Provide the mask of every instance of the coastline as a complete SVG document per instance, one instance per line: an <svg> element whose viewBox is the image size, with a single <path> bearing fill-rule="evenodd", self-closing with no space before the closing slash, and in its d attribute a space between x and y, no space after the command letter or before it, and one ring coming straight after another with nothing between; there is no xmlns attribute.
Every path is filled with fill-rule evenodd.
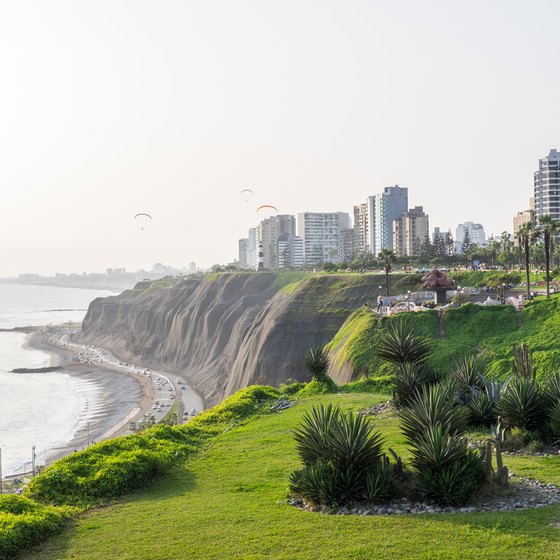
<svg viewBox="0 0 560 560"><path fill-rule="evenodd" d="M104 406L98 417L87 421L86 425L79 428L74 434L70 441L51 450L45 455L45 464L49 464L56 460L73 452L82 449L89 444L129 433L128 424L132 421L136 422L151 410L156 397L156 392L153 384L149 379L124 371L120 371L105 365L85 365L77 363L75 358L78 352L70 348L62 348L48 342L45 335L40 332L40 328L30 329L26 340L25 347L42 352L49 355L52 367L61 367L61 372L83 381L95 383L102 391L101 400ZM128 402L124 409L121 401L114 396L119 387L122 376L130 379L137 385L139 394Z"/></svg>

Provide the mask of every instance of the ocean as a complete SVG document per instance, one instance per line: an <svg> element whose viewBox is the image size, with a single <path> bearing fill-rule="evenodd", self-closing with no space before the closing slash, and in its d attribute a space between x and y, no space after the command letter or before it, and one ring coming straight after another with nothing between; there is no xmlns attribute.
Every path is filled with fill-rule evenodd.
<svg viewBox="0 0 560 560"><path fill-rule="evenodd" d="M123 408L130 405L139 395L139 389L134 382L121 376L93 374L77 376L61 371L42 373L15 374L10 371L18 367L32 368L50 365L50 355L30 349L25 344L27 335L19 332L0 332L0 448L2 452L2 470L4 476L30 470L33 445L36 449L36 465L43 464L67 446L79 434L84 434L84 446L88 440L85 434L96 428L103 429L101 420L106 416L107 401L111 401L113 416L121 403ZM46 325L82 321L89 304L94 298L112 295L107 291L9 284L0 284L0 328L9 329L14 327ZM118 402L121 391L125 392L122 403ZM95 434L89 434L91 440Z"/></svg>

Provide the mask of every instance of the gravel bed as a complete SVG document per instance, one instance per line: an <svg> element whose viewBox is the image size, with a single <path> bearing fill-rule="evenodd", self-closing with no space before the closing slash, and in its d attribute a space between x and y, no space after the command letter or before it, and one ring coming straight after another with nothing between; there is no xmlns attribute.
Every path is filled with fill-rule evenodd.
<svg viewBox="0 0 560 560"><path fill-rule="evenodd" d="M533 479L519 478L511 494L490 496L482 498L474 504L462 507L441 507L426 503L411 501L406 498L397 499L381 505L363 504L350 508L345 506L337 510L307 504L301 500L293 498L288 499L289 504L307 511L325 513L337 515L399 515L445 513L462 513L512 511L540 508L560 503L560 491L555 484L546 484Z"/></svg>

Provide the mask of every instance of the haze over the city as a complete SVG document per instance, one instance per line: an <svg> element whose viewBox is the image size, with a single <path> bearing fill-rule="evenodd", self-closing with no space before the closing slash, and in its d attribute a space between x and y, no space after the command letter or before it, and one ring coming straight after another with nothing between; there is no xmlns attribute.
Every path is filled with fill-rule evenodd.
<svg viewBox="0 0 560 560"><path fill-rule="evenodd" d="M446 230L468 220L482 223L488 235L512 229L512 216L527 207L538 159L560 145L558 107L560 76L556 69L560 41L557 28L560 9L558 2L340 1L118 1L7 1L0 3L0 183L3 195L0 228L0 276L29 272L45 274L120 267L134 270L160 261L179 268L194 260L200 267L230 261L237 256L237 240L261 219L254 213L258 204L274 204L281 213L347 211L390 184L408 186L410 206L423 205L432 225ZM142 229L134 214L147 211L154 219ZM246 187L256 192L247 202L238 192Z"/></svg>

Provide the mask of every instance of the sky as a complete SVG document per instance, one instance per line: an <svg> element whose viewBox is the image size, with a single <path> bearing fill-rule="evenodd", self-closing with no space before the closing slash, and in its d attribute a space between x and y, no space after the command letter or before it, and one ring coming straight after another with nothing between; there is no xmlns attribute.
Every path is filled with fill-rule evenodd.
<svg viewBox="0 0 560 560"><path fill-rule="evenodd" d="M560 73L558 69L560 2L541 0L406 1L256 0L94 0L0 0L0 274L102 271L107 267L150 268L156 261L182 268L192 261L205 267L237 258L237 241L262 218L254 212L259 204L274 204L282 213L347 211L387 186L397 184L409 187L409 206L422 205L430 217L430 227L453 228L465 220L483 223L487 235L512 229L512 215L527 208L538 160L560 145ZM154 217L142 230L134 214L145 211ZM240 191L246 187L256 193L247 202Z"/></svg>

